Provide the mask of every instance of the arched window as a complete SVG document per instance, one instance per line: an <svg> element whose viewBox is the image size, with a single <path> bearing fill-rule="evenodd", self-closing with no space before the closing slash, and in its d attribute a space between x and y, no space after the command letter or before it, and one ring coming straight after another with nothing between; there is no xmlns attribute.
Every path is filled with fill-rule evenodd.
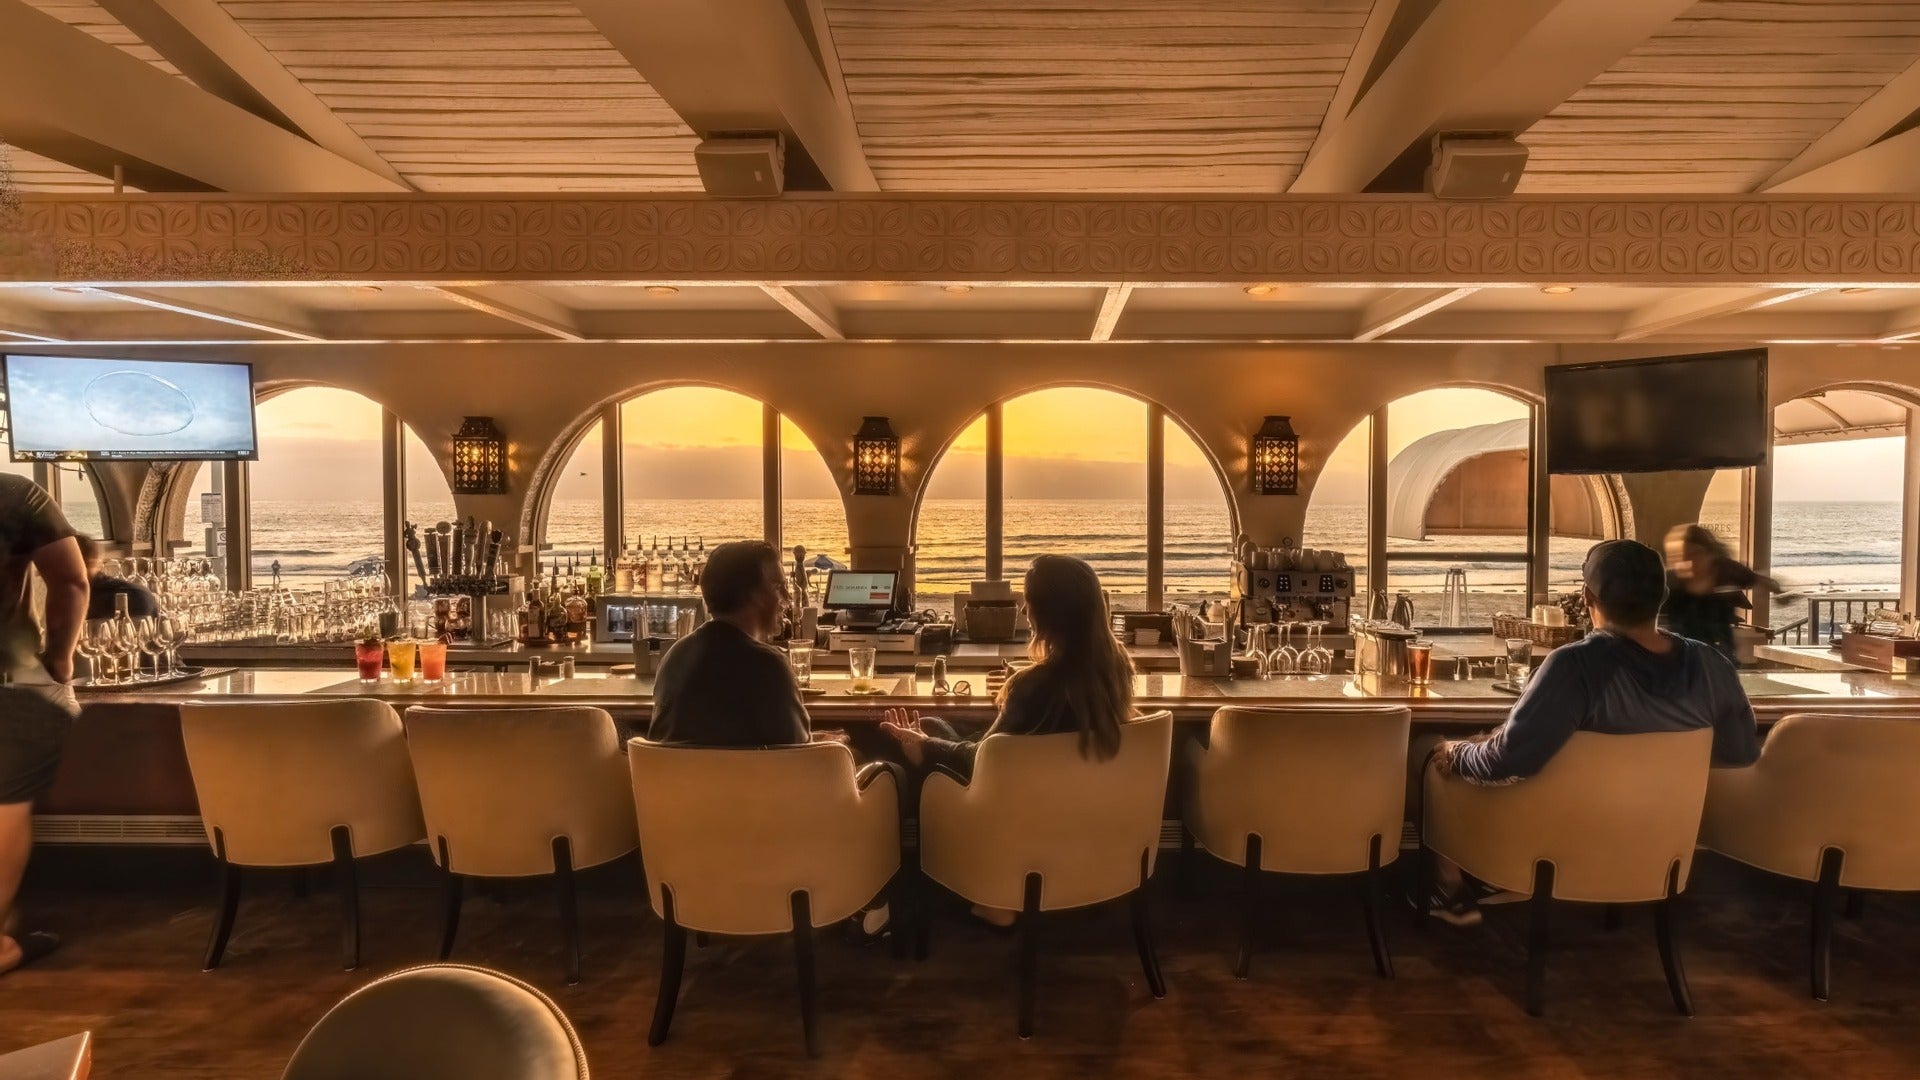
<svg viewBox="0 0 1920 1080"><path fill-rule="evenodd" d="M1920 537L1909 535L1904 497L1912 477L1907 433L1916 409L1900 399L1867 390L1833 389L1790 401L1775 409L1769 506L1755 506L1755 514L1768 513L1771 527L1765 553L1754 553L1787 591L1772 601L1771 625L1792 627L1793 639L1824 643L1847 622L1875 608L1900 606L1903 583L1914 575L1913 550Z"/></svg>
<svg viewBox="0 0 1920 1080"><path fill-rule="evenodd" d="M1202 450L1158 408L1111 390L1055 387L1006 400L960 433L927 480L915 524L917 603L943 609L973 580L997 576L1017 578L1038 553L1069 554L1086 559L1100 575L1116 610L1136 610L1225 595L1233 536L1231 511L1215 470ZM998 447L1002 481L996 485L989 468ZM1160 532L1154 535L1156 489Z"/></svg>
<svg viewBox="0 0 1920 1080"><path fill-rule="evenodd" d="M302 387L262 401L255 406L260 458L248 467L249 519L252 575L255 585L281 584L308 588L354 573L377 572L385 553L387 529L383 498L383 410L378 404L352 391L329 387Z"/></svg>
<svg viewBox="0 0 1920 1080"><path fill-rule="evenodd" d="M1356 585L1360 587L1367 577L1369 522L1368 490L1372 422L1368 417L1355 426L1328 455L1312 489L1299 546L1342 552L1353 569Z"/></svg>
<svg viewBox="0 0 1920 1080"><path fill-rule="evenodd" d="M4 426L0 426L0 470L34 479L55 494L69 522L77 531L97 539L103 536L103 518L94 479L88 466L75 463L49 463L36 466L32 463L11 461L11 446Z"/></svg>
<svg viewBox="0 0 1920 1080"><path fill-rule="evenodd" d="M785 548L805 547L810 561L823 555L842 565L850 565L849 540L845 507L831 470L810 439L790 419L780 418L781 476L781 537Z"/></svg>

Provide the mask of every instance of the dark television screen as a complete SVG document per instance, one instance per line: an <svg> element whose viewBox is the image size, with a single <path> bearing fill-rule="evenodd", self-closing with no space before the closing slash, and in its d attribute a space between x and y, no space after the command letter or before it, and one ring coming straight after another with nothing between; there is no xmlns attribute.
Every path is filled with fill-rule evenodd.
<svg viewBox="0 0 1920 1080"><path fill-rule="evenodd" d="M251 366L239 364L13 355L5 358L6 403L13 461L64 460L196 460L257 458Z"/></svg>
<svg viewBox="0 0 1920 1080"><path fill-rule="evenodd" d="M1763 463L1769 446L1770 424L1766 392L1766 350L1758 349L1630 361L1550 367L1546 372L1546 453L1549 473L1626 473L1749 467Z"/></svg>

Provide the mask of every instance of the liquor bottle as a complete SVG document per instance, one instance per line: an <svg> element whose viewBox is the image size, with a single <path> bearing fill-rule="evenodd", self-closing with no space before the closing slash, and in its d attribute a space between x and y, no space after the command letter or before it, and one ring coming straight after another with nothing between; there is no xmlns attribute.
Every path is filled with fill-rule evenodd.
<svg viewBox="0 0 1920 1080"><path fill-rule="evenodd" d="M633 574L632 591L643 595L647 591L649 578L653 572L652 565L648 557L644 545L636 548Z"/></svg>
<svg viewBox="0 0 1920 1080"><path fill-rule="evenodd" d="M646 591L651 594L656 594L662 591L664 576L664 557L659 546L659 540L657 536L653 538L652 550L649 555L646 578Z"/></svg>
<svg viewBox="0 0 1920 1080"><path fill-rule="evenodd" d="M589 597L599 597L604 591L604 575L598 559L598 551L590 554L590 562L586 572L586 592Z"/></svg>
<svg viewBox="0 0 1920 1080"><path fill-rule="evenodd" d="M545 621L545 611L537 586L528 590L522 603L516 611L519 640L525 644L536 644L544 639Z"/></svg>

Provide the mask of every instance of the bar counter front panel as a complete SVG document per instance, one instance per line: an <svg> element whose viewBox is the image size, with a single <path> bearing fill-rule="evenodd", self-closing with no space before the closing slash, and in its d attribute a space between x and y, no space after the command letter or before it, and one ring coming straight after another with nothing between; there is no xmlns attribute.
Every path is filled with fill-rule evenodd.
<svg viewBox="0 0 1920 1080"><path fill-rule="evenodd" d="M261 702L333 697L371 697L402 711L415 704L486 709L580 703L607 709L629 734L643 730L650 711L651 679L584 673L568 679L537 679L526 673L451 673L444 683L360 682L349 671L290 668L253 668L140 691L83 693L84 714L76 724L59 777L40 808L45 816L198 816L179 728L179 705L192 701ZM1147 673L1135 677L1136 706L1144 710L1170 709L1183 727L1198 728L1223 704L1310 707L1369 703L1409 705L1415 731L1465 735L1501 723L1516 698L1486 679L1450 680L1393 694L1366 694L1346 674L1312 679L1236 680ZM1920 682L1868 671L1743 671L1741 678L1763 726L1793 712L1811 712L1920 717ZM875 682L887 692L877 696L852 695L849 678L815 676L814 685L825 692L806 701L817 728L846 728L860 736L892 706L979 724L990 722L996 710L979 675L965 673L975 692L969 697L935 696L910 674L883 675Z"/></svg>

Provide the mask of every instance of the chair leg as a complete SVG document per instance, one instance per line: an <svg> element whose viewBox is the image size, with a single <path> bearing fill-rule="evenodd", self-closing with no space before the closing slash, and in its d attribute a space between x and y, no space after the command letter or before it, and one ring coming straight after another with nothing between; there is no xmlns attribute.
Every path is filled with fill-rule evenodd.
<svg viewBox="0 0 1920 1080"><path fill-rule="evenodd" d="M1528 1014L1537 1017L1544 1014L1544 996L1554 869L1551 863L1541 861L1536 864L1532 895L1529 904L1529 924L1525 998L1525 1007Z"/></svg>
<svg viewBox="0 0 1920 1080"><path fill-rule="evenodd" d="M343 920L342 945L346 970L355 970L359 966L361 941L359 900L356 867L349 829L343 825L334 827L331 832L335 886L339 895Z"/></svg>
<svg viewBox="0 0 1920 1080"><path fill-rule="evenodd" d="M461 877L451 870L447 841L444 837L439 837L437 843L443 879L443 922L439 959L444 961L450 958L456 939L463 899L463 883Z"/></svg>
<svg viewBox="0 0 1920 1080"><path fill-rule="evenodd" d="M216 855L219 861L221 886L215 919L203 964L203 970L211 971L218 967L224 954L236 916L241 892L241 869L225 858L223 841L216 829Z"/></svg>
<svg viewBox="0 0 1920 1080"><path fill-rule="evenodd" d="M792 934L805 1046L809 1056L817 1057L820 1052L818 1029L818 1009L814 952L814 929L811 922L810 901L807 892L797 890L791 897Z"/></svg>
<svg viewBox="0 0 1920 1080"><path fill-rule="evenodd" d="M1829 1000L1832 930L1840 892L1839 881L1844 854L1838 849L1829 848L1822 851L1818 877L1814 890L1811 917L1811 989L1813 998L1823 1002Z"/></svg>
<svg viewBox="0 0 1920 1080"><path fill-rule="evenodd" d="M1143 852L1141 862L1141 886L1130 895L1129 903L1136 947L1150 991L1155 999L1164 998L1166 993L1165 981L1158 959L1152 931L1150 903L1147 892L1148 874L1147 869L1148 855Z"/></svg>
<svg viewBox="0 0 1920 1080"><path fill-rule="evenodd" d="M1382 978L1393 979L1394 971L1389 949L1383 933L1384 915L1383 911L1384 885L1381 864L1383 837L1377 834L1370 840L1369 863L1363 883L1363 908L1367 931L1377 973Z"/></svg>
<svg viewBox="0 0 1920 1080"><path fill-rule="evenodd" d="M1676 862L1670 869L1667 894L1655 907L1656 934L1663 967L1676 1010L1682 1015L1691 1017L1695 1014L1689 986L1680 954L1674 926L1679 868Z"/></svg>
<svg viewBox="0 0 1920 1080"><path fill-rule="evenodd" d="M562 922L565 978L568 986L580 982L580 950L577 905L570 841L567 837L555 837L552 843L553 862L557 901Z"/></svg>
<svg viewBox="0 0 1920 1080"><path fill-rule="evenodd" d="M1245 979L1249 977L1255 939L1261 889L1261 839L1251 834L1246 840L1246 860L1243 868L1241 891L1242 922L1240 947L1234 970L1235 978Z"/></svg>
<svg viewBox="0 0 1920 1080"><path fill-rule="evenodd" d="M1019 982L1017 1035L1023 1040L1033 1035L1037 977L1038 941L1042 879L1037 872L1026 875L1023 908L1017 923Z"/></svg>
<svg viewBox="0 0 1920 1080"><path fill-rule="evenodd" d="M1410 873L1411 883L1411 908L1416 929L1424 930L1431 922L1430 915L1436 880L1435 855L1423 844L1415 850Z"/></svg>
<svg viewBox="0 0 1920 1080"><path fill-rule="evenodd" d="M687 931L676 922L672 892L662 885L663 894L662 915L664 941L659 985L653 1019L648 1038L649 1046L660 1046L666 1039L670 1029L680 988L686 952Z"/></svg>
<svg viewBox="0 0 1920 1080"><path fill-rule="evenodd" d="M903 871L911 874L912 910L912 922L914 937L913 957L916 962L925 962L929 957L935 887L931 879L917 865L909 871Z"/></svg>

